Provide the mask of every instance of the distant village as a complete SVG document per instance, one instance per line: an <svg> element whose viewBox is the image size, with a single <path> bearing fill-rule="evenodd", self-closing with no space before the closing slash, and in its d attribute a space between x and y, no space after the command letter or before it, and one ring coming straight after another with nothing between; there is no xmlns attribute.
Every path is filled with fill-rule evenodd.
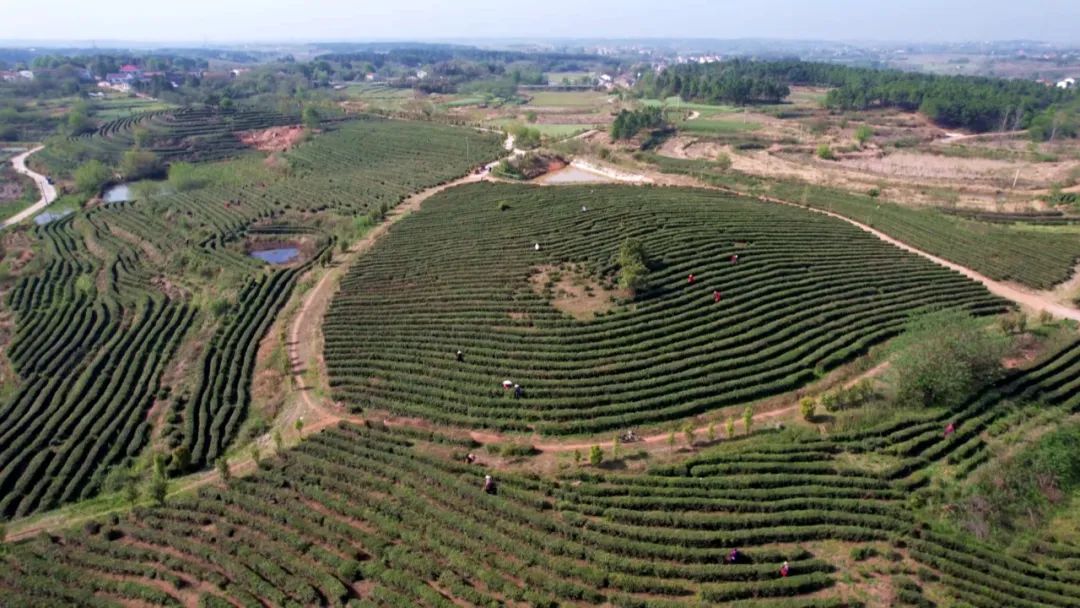
<svg viewBox="0 0 1080 608"><path fill-rule="evenodd" d="M0 82L15 82L21 80L33 80L44 73L56 72L63 70L66 77L76 76L82 82L96 82L99 88L126 93L134 92L140 84L148 84L158 77L174 89L180 87L186 78L192 77L200 79L221 80L228 80L250 71L251 68L237 68L225 71L192 70L188 71L160 71L144 70L135 64L127 64L120 67L118 72L105 74L97 78L89 69L67 66L53 70L45 69L0 71ZM100 96L104 93L91 93L90 96Z"/></svg>

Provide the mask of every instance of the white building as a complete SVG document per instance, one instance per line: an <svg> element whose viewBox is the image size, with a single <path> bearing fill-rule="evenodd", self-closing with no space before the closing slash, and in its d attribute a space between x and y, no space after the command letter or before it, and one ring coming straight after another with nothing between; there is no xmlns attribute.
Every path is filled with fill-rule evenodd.
<svg viewBox="0 0 1080 608"><path fill-rule="evenodd" d="M1064 89L1071 89L1076 87L1076 80L1073 78L1066 78L1056 83L1057 88Z"/></svg>

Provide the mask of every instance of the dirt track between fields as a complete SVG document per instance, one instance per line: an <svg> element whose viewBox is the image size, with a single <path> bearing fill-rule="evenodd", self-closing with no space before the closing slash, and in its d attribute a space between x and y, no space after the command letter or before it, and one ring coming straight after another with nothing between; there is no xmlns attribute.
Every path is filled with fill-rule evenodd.
<svg viewBox="0 0 1080 608"><path fill-rule="evenodd" d="M38 201L0 224L0 228L5 228L18 223L36 214L57 199L57 189L50 183L46 177L29 169L26 164L27 158L31 155L43 149L45 146L39 146L14 157L10 160L15 171L31 178L35 183L41 195Z"/></svg>

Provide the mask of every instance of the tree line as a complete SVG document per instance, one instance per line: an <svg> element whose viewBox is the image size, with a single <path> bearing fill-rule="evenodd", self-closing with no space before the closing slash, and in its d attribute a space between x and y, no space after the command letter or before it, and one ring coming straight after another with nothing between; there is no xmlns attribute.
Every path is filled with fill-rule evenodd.
<svg viewBox="0 0 1080 608"><path fill-rule="evenodd" d="M788 96L790 85L831 87L824 104L835 110L864 110L872 108L893 108L922 113L941 126L982 132L1024 129L1039 126L1033 137L1045 139L1075 133L1068 111L1077 98L1076 91L1064 90L1030 81L968 76L945 76L791 60L771 61L734 60L720 63L680 65L642 78L638 90L642 94L661 98L676 95L686 100L708 103L776 103Z"/></svg>
<svg viewBox="0 0 1080 608"><path fill-rule="evenodd" d="M662 98L678 96L686 100L704 103L730 103L742 105L756 103L779 103L791 93L781 74L774 73L774 63L743 60L733 60L720 63L679 65L656 74L650 73L643 76L639 83L639 90L648 96Z"/></svg>
<svg viewBox="0 0 1080 608"><path fill-rule="evenodd" d="M659 106L651 106L632 111L623 109L616 117L611 128L611 135L613 139L629 139L635 137L641 130L660 127L664 124L663 111Z"/></svg>

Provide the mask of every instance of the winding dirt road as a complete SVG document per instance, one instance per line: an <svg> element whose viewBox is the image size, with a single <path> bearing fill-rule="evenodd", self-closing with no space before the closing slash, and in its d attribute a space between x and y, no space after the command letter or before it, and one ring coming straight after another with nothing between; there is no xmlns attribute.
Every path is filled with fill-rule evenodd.
<svg viewBox="0 0 1080 608"><path fill-rule="evenodd" d="M57 199L57 192L55 188L46 177L31 170L26 166L26 161L29 156L43 149L45 146L39 146L16 156L11 159L14 170L33 179L41 195L38 201L29 207L0 223L0 228L9 227L35 215Z"/></svg>

